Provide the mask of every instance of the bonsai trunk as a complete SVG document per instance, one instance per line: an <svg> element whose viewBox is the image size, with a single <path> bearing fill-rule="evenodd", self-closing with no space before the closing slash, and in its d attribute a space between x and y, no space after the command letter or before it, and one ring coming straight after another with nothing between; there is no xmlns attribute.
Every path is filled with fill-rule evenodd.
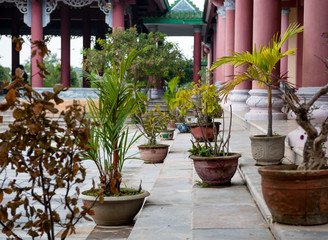
<svg viewBox="0 0 328 240"><path fill-rule="evenodd" d="M271 88L272 87L268 86L268 120L267 135L268 137L272 137L273 136L272 131L272 99Z"/></svg>

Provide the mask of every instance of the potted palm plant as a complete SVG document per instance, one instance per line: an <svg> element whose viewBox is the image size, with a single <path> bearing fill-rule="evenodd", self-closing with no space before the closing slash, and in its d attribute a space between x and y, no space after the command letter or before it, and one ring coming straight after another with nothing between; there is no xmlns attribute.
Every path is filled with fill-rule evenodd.
<svg viewBox="0 0 328 240"><path fill-rule="evenodd" d="M252 155L258 165L270 165L279 164L284 155L284 144L286 136L280 135L274 135L272 129L272 88L277 88L278 84L278 79L284 78L284 76L277 76L272 73L275 67L280 60L286 56L294 54L295 49L292 49L285 52L281 51L281 48L286 41L293 36L303 31L303 27L300 27L296 24L291 24L288 28L283 36L279 38L278 34L274 36L268 47L261 45L258 49L254 46L253 52L243 52L241 53L233 52L233 56L225 56L218 59L211 67L211 71L224 64L230 64L236 67L241 66L246 66L248 67L246 71L238 74L235 74L233 79L225 82L219 91L219 95L222 96L222 99L226 100L231 90L237 85L245 81L256 81L259 86L267 88L268 98L268 120L267 135L256 135L250 136L252 148Z"/></svg>
<svg viewBox="0 0 328 240"><path fill-rule="evenodd" d="M296 122L303 128L307 135L303 151L303 161L299 166L293 165L272 166L259 168L259 172L262 178L262 192L267 205L272 214L273 220L280 223L298 225L315 225L328 223L328 209L327 205L328 187L328 169L325 144L328 134L328 118L322 122L320 132L311 119L311 112L315 102L322 96L328 93L328 84L324 86L316 92L310 100L302 102L293 94L293 90L288 83L284 83L285 88L282 97L286 104L296 115ZM327 57L322 59L328 71Z"/></svg>
<svg viewBox="0 0 328 240"><path fill-rule="evenodd" d="M223 125L222 135L219 137L218 125L216 123L214 117L217 113L219 108L218 99L216 93L216 86L207 84L200 85L200 84L193 84L193 89L179 89L175 103L181 110L181 114L183 115L187 114L187 110L190 109L195 110L197 121L198 122L194 124L199 127L203 142L195 141L192 140L192 149L188 150L191 153L190 158L193 160L195 169L198 175L204 183L211 185L216 185L229 184L236 171L238 164L238 160L241 155L237 153L231 153L229 150L229 144L231 129L231 110L230 113L230 121L227 133L224 132L225 120L223 117L222 127ZM212 128L213 139L208 135L208 128ZM201 101L202 112L200 114L198 106Z"/></svg>
<svg viewBox="0 0 328 240"><path fill-rule="evenodd" d="M155 109L150 109L146 112L146 106L145 102L139 101L137 105L138 107L138 112L132 116L135 122L137 127L139 130L147 140L147 144L139 145L138 147L140 151L140 155L143 160L147 163L162 163L166 157L169 149L169 145L165 144L158 144L156 139L159 134L163 130L167 128L167 124L169 120L169 116L164 112L160 110L160 105L156 105ZM142 95L139 92L139 96ZM136 99L141 99L140 97Z"/></svg>
<svg viewBox="0 0 328 240"><path fill-rule="evenodd" d="M92 78L93 83L97 86L99 98L98 104L91 98L88 99L88 104L93 125L90 126L91 133L91 137L89 141L89 149L88 153L84 155L84 159L92 160L96 165L99 172L99 177L100 183L98 189L93 188L82 193L81 197L83 201L91 206L95 214L92 216L95 222L100 225L119 225L131 223L136 215L142 207L144 200L150 193L140 188L136 189L121 188L122 177L121 173L124 162L128 159L134 157L134 155L128 155L128 149L141 137L135 133L129 140L129 131L126 126L126 122L129 117L136 109L136 99L133 92L133 88L126 83L126 72L129 66L140 53L133 50L128 56L123 58L118 69L113 61L110 68L105 70L102 77L96 78Z"/></svg>

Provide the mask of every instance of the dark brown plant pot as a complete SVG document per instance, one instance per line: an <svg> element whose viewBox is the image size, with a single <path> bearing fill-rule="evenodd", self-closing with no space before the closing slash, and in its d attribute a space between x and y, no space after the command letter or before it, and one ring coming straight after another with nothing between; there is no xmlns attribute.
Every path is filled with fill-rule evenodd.
<svg viewBox="0 0 328 240"><path fill-rule="evenodd" d="M214 139L214 130L212 122L211 124L210 122L206 128L205 124L201 126L200 125L195 123L196 124L190 124L189 127L190 125L191 132L196 141L204 141L203 132L206 139L206 136L209 141L213 141ZM215 123L217 134L219 133L219 128L221 123L217 122Z"/></svg>
<svg viewBox="0 0 328 240"><path fill-rule="evenodd" d="M258 168L262 178L262 190L265 201L272 215L274 221L285 224L300 225L315 225L328 223L328 170L296 171L297 165L282 165L280 166L271 166Z"/></svg>
<svg viewBox="0 0 328 240"><path fill-rule="evenodd" d="M163 144L157 144L159 145L151 146L142 146L144 145L138 146L140 152L140 156L145 162L146 163L162 163L166 157L168 152L169 145Z"/></svg>
<svg viewBox="0 0 328 240"><path fill-rule="evenodd" d="M209 157L203 157L192 155L189 157L193 160L195 169L198 175L204 183L211 185L220 185L229 184L237 169L238 164L238 160L241 155L237 153L230 153L229 156Z"/></svg>

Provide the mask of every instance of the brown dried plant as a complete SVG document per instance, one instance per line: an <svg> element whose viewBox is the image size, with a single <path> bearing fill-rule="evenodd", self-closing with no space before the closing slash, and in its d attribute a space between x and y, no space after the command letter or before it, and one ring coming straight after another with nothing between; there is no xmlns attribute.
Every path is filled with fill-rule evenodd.
<svg viewBox="0 0 328 240"><path fill-rule="evenodd" d="M3 233L10 239L22 239L17 232L19 228L25 230L32 239L45 235L49 239L55 239L55 225L63 228L61 239L65 239L67 235L75 231L74 225L83 217L88 219L87 214L93 214L88 206L79 207L78 202L79 189L77 185L85 181L86 171L81 164L81 153L87 150L87 143L90 136L89 128L85 127L88 123L85 117L85 113L81 105L76 101L60 113L56 106L64 102L58 95L68 89L61 85L54 86L54 92L48 92L38 93L17 74L11 83L4 85L9 90L5 98L6 103L0 105L0 110L5 111L9 109L13 110L14 121L10 124L8 130L0 134L0 223ZM41 53L48 52L45 42L33 43ZM9 179L8 171L13 171L15 177ZM49 113L58 114L59 118L51 118ZM39 70L43 72L44 68Z"/></svg>

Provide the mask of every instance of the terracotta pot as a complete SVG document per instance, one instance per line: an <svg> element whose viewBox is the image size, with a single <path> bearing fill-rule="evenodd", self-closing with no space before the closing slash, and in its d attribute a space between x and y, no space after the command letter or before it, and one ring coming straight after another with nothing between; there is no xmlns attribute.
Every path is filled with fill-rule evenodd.
<svg viewBox="0 0 328 240"><path fill-rule="evenodd" d="M178 129L180 133L189 133L190 131L190 126L186 125L188 124L180 123L176 123Z"/></svg>
<svg viewBox="0 0 328 240"><path fill-rule="evenodd" d="M167 129L169 130L164 130L160 132L160 139L165 141L166 140L173 140L174 134L174 130L172 129Z"/></svg>
<svg viewBox="0 0 328 240"><path fill-rule="evenodd" d="M204 183L211 185L218 185L229 184L236 171L238 164L238 160L241 155L237 153L230 153L229 156L209 157L203 157L192 155L189 157L193 160L195 169L198 175Z"/></svg>
<svg viewBox="0 0 328 240"><path fill-rule="evenodd" d="M207 129L205 125L200 126L200 125L196 123L194 124L190 124L190 126L191 132L193 136L196 140L197 141L204 141L203 135L202 132L203 131L205 135L205 137L206 135L209 141L213 141L214 139L214 134L213 125L211 124L210 123L207 127ZM217 134L219 133L219 128L221 123L219 122L215 122Z"/></svg>
<svg viewBox="0 0 328 240"><path fill-rule="evenodd" d="M128 196L124 196L114 197L115 196L108 197L104 197L104 203L100 204L99 201L96 201L96 197L92 196L84 195L83 192L80 196L81 200L90 204L95 203L92 209L96 213L91 216L94 220L96 224L101 225L113 226L131 224L134 218L140 210L143 205L145 197L150 195L148 191L143 190L142 194Z"/></svg>
<svg viewBox="0 0 328 240"><path fill-rule="evenodd" d="M146 162L144 163L162 163L166 157L168 152L169 145L161 144L162 145L150 146L138 146L140 153L141 158Z"/></svg>
<svg viewBox="0 0 328 240"><path fill-rule="evenodd" d="M284 165L280 166L262 167L258 169L262 177L262 190L264 198L273 218L273 220L280 223L298 225L315 225L328 223L328 170L304 171L297 171L295 165Z"/></svg>
<svg viewBox="0 0 328 240"><path fill-rule="evenodd" d="M285 150L285 135L277 135L270 137L269 137L265 135L252 135L254 136L250 136L251 144L252 155L254 160L256 160L256 164L259 165L263 166L270 165L275 165L280 164L281 160L284 156Z"/></svg>

